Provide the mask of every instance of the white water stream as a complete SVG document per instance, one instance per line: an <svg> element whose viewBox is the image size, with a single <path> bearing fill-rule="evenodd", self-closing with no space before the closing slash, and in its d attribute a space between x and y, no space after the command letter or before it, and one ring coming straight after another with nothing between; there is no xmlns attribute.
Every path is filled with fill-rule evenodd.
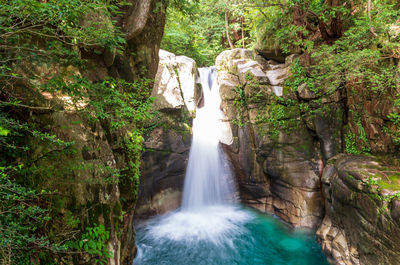
<svg viewBox="0 0 400 265"><path fill-rule="evenodd" d="M203 91L203 106L196 110L196 116L193 122L193 136L185 180L181 209L166 215L147 225L147 236L156 239L166 239L176 241L195 242L202 241L217 244L228 241L235 236L242 233L241 228L244 223L252 218L251 214L240 209L234 202L235 188L230 169L223 160L223 153L219 145L219 140L221 136L223 112L219 109L221 101L218 86L215 81L216 77L216 67L199 68L200 79Z"/></svg>
<svg viewBox="0 0 400 265"><path fill-rule="evenodd" d="M184 190L182 202L182 210L194 210L205 206L226 204L234 193L234 187L230 170L227 166L224 166L222 150L220 150L219 143L221 136L223 114L220 109L220 105L221 101L218 86L215 81L216 77L216 69L213 67L199 68L200 80L203 91L203 98L204 102L203 107L197 109L195 118L193 122L193 137L185 180Z"/></svg>
<svg viewBox="0 0 400 265"><path fill-rule="evenodd" d="M244 265L327 265L319 247L313 239L302 235L289 233L282 224L277 224L274 218L263 216L240 206L235 203L234 196L235 189L229 168L225 165L222 151L219 146L219 141L223 126L221 119L223 115L219 108L221 101L219 95L218 87L215 83L216 72L214 68L199 68L204 98L203 107L197 109L193 125L193 138L186 175L181 209L153 219L140 228L137 235L138 249L137 255L132 264L137 265L223 265L233 264Z"/></svg>

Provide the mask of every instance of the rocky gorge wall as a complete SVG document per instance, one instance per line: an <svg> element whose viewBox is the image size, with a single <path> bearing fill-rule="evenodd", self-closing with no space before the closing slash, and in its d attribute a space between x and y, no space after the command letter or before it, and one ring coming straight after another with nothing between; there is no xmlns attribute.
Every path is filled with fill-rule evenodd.
<svg viewBox="0 0 400 265"><path fill-rule="evenodd" d="M142 171L139 190L139 200L136 209L136 218L141 219L158 214L161 214L179 207L181 199L186 168L189 154L191 139L191 124L192 118L195 113L195 109L201 96L201 90L196 83L197 77L197 68L194 60L184 56L177 56L166 51L160 50L160 59L159 66L152 93L155 99L153 106L158 112L155 122L155 127L152 131L146 138L144 143L145 151L142 155Z"/></svg>
<svg viewBox="0 0 400 265"><path fill-rule="evenodd" d="M322 200L320 189L319 178L322 158L318 149L318 141L308 132L308 128L297 118L299 114L297 110L293 108L290 113L282 110L279 104L279 97L289 97L294 95L284 95L284 82L289 74L290 61L294 56L289 57L286 64L269 61L251 51L242 49L237 49L226 51L217 57L218 79L222 101L222 108L226 114L226 121L232 129L232 142L224 142L224 146L234 166L238 181L242 200L246 203L264 212L273 213L294 226L312 228L316 227L323 215ZM267 123L268 118L272 121L279 118L289 121L296 127L295 131L278 131L277 124ZM282 115L279 117L272 117L272 115Z"/></svg>
<svg viewBox="0 0 400 265"><path fill-rule="evenodd" d="M375 157L363 157L340 154L330 160L324 170L322 178L323 192L325 199L325 216L317 232L318 237L324 251L333 258L335 264L400 264L400 215L399 186L400 173L400 160Z"/></svg>
<svg viewBox="0 0 400 265"><path fill-rule="evenodd" d="M320 96L315 95L305 84L300 84L296 90L288 87L287 82L291 80L293 62L301 55L289 55L284 63L266 59L253 51L242 49L234 49L222 53L216 58L217 78L222 101L221 108L225 112L224 131L221 142L235 176L242 202L263 212L274 214L292 226L316 229L319 241L333 264L397 264L399 244L397 240L399 226L397 213L399 189L398 175L399 171L395 148L389 134L384 133L383 124L388 124L387 114L395 109L393 104L372 101L367 97L361 97L344 89ZM165 121L146 138L139 201L137 211L138 219L175 209L179 206L190 142L190 119L201 96L201 91L195 83L197 70L194 61L186 57L178 56L162 51L157 81L153 89L153 94L156 98L155 106L160 112L160 119ZM344 155L349 144L345 138L350 134L356 134L364 131L374 153L386 152L385 156L375 157ZM362 115L354 115L354 101L365 107L367 111ZM377 111L371 105L386 104L382 111ZM306 111L321 108L316 102L323 103L323 111ZM360 144L355 141L352 146Z"/></svg>
<svg viewBox="0 0 400 265"><path fill-rule="evenodd" d="M242 49L236 49L224 52L217 57L218 79L222 101L221 107L227 116L225 122L231 130L222 141L225 150L229 157L239 185L241 199L245 203L264 212L273 213L294 227L306 227L316 230L319 241L333 264L386 264L390 265L398 263L400 245L398 241L399 219L397 215L400 190L398 177L399 173L396 145L385 127L396 126L388 120L389 113L397 112L389 91L386 96L371 99L361 87L352 87L350 83L345 88L317 96L304 84L299 84L295 90L287 84L292 81L291 67L298 55L287 56L285 64L266 59L251 51ZM360 140L368 145L369 152L373 154L382 154L377 157L353 156L339 153L351 152L361 146ZM349 141L349 135L353 137L353 141Z"/></svg>
<svg viewBox="0 0 400 265"><path fill-rule="evenodd" d="M72 229L86 231L84 228L102 224L110 234L105 246L110 253L106 264L131 264L136 252L133 218L137 198L135 180L131 179L118 180L119 176L116 172L125 172L132 162L131 151L125 144L124 140L130 137L130 131L136 124L130 124L118 130L111 129L112 117L93 122L86 115L89 109L86 98L77 101L71 97L61 92L46 92L35 89L35 85L50 82L54 76L66 72L86 78L93 84L100 83L112 77L130 82L135 82L142 78L152 79L156 75L158 64L158 53L165 22L165 6L154 0L144 1L128 1L132 4L127 6L124 14L116 18L126 38L126 50L122 53L118 53L114 50L96 48L83 50L79 53L86 63L81 68L45 63L38 65L26 64L26 69L15 69L24 77L30 74L38 78L18 83L9 90L3 91L20 100L11 110L18 115L20 121L45 131L46 135L52 135L61 141L72 142L71 150L63 150L33 137L25 140L30 144L29 156L36 171L30 178L39 190L48 190L55 191L52 208L58 215L54 226L49 228L54 235L60 231L67 233L72 221L77 224ZM82 255L76 255L70 260L62 260L63 264L95 264L82 250ZM101 20L111 20L111 18L94 13L85 18L85 23Z"/></svg>

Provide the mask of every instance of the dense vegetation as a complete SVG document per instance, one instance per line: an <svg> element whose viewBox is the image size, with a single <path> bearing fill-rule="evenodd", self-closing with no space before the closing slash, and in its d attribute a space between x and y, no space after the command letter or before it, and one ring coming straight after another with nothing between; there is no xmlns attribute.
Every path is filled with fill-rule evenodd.
<svg viewBox="0 0 400 265"><path fill-rule="evenodd" d="M193 1L185 1L183 6L169 6L167 16L167 22L161 48L175 53L181 55L185 55L195 59L199 66L213 65L216 56L226 49L237 47L252 47L255 40L254 36L250 36L255 25L258 14L253 6L258 3L250 1L231 1L219 0L217 1L205 0Z"/></svg>
<svg viewBox="0 0 400 265"><path fill-rule="evenodd" d="M102 181L107 184L132 183L132 197L137 196L140 159L144 121L151 117L150 108L152 100L149 96L150 79L142 78L131 83L108 76L94 83L82 74L89 68L87 54L102 54L105 50L123 53L127 43L115 20L107 19L121 14L121 10L129 4L125 1L71 0L51 0L47 1L27 0L1 1L0 10L0 172L0 264L61 264L82 259L82 255L87 255L86 262L104 264L110 255L106 245L110 235L110 227L105 227L94 218L92 223L83 223L82 206L73 206L67 190L56 190L64 181L67 185L84 185L85 183L74 183L74 176L92 172L100 172L107 176ZM120 147L126 150L130 161L128 167L123 169L86 162L81 164L75 163L78 150L75 143L63 138L63 131L56 133L48 123L35 117L61 111L65 108L77 111L79 117L74 124L88 124L94 127L101 122L112 132L126 130L129 136L121 139ZM50 101L46 102L41 95L53 95L49 97L67 97L66 105Z"/></svg>
<svg viewBox="0 0 400 265"><path fill-rule="evenodd" d="M357 154L371 152L370 142L367 138L363 122L368 119L368 114L362 102L374 102L387 100L391 102L398 102L399 96L399 81L400 75L398 66L400 47L399 21L400 17L399 3L395 1L286 1L285 5L278 1L277 6L269 7L270 13L276 14L262 23L266 25L260 45L265 48L278 48L288 53L295 52L302 53L301 57L292 64L293 77L287 83L290 88L296 91L301 85L305 85L313 93L315 100L301 103L298 107L300 112L309 115L335 115L326 103L328 98L337 93L344 93L347 99L342 108L349 110L345 114L348 121L344 128L345 134L344 144L347 152ZM399 131L398 108L394 107L391 113L381 114L384 129L393 139L393 143L398 145L399 138ZM291 105L289 100L285 105Z"/></svg>
<svg viewBox="0 0 400 265"><path fill-rule="evenodd" d="M107 52L122 54L126 49L126 41L120 27L113 18L120 15L129 2L124 1L92 0L7 0L1 0L0 6L0 264L63 264L87 254L91 263L103 263L111 255L105 246L110 236L109 228L95 222L83 224L77 213L82 209L66 209L65 194L53 187L68 176L91 170L106 172L107 178L101 180L109 184L132 183L131 197L136 198L143 138L147 121L152 118L150 91L152 81L142 77L131 82L107 75L104 79L93 82L82 73L89 69L87 54L98 55ZM161 48L194 58L200 66L213 64L216 56L225 49L242 47L302 54L292 65L292 76L286 86L296 92L299 86L306 84L316 99L311 102L295 102L291 99L281 100L276 108L276 114L271 122L277 131L288 126L277 119L294 106L302 113L314 115L328 113L323 100L339 90L345 90L349 93L360 93L359 97L388 99L395 104L392 112L385 117L385 130L393 139L395 145L400 146L400 93L399 89L400 27L400 4L394 0L217 0L174 0L169 2L167 22ZM118 148L128 152L129 165L124 169L87 163L79 165L73 163L77 151L75 143L62 138L46 126L46 121L35 120L35 113L52 113L66 107L55 104L47 105L34 96L37 94L70 97L70 107L76 109L80 119L73 122L89 124L95 128L99 123L113 133L123 131L128 133L119 142ZM347 152L355 154L371 153L370 144L366 138L361 118L364 114L364 108L355 102L348 108L348 116L355 124L346 128L345 147ZM241 96L236 104L245 105ZM28 105L25 97L33 97ZM25 87L32 93L27 96Z"/></svg>
<svg viewBox="0 0 400 265"><path fill-rule="evenodd" d="M332 115L327 104L322 103L337 93L347 94L348 101L341 109L348 109L345 114L350 122L344 128L345 134L344 145L347 152L354 154L371 153L371 149L362 120L367 121L365 107L360 102L389 100L394 106L390 113L382 114L384 131L393 139L393 144L399 146L400 136L399 123L399 69L398 64L400 56L400 4L396 1L351 0L347 1L331 0L309 0L305 1L291 0L255 0L213 1L189 1L185 12L170 7L162 48L195 58L200 65L212 65L215 58L222 50L235 47L243 47L286 54L297 53L302 55L292 65L293 76L287 83L287 88L297 93L298 88L305 85L313 94L315 99L310 102L300 102L287 99L276 106L271 122L277 130L289 128L286 122L279 120L283 113L289 113L293 108L309 117L317 115ZM353 99L356 93L359 99Z"/></svg>

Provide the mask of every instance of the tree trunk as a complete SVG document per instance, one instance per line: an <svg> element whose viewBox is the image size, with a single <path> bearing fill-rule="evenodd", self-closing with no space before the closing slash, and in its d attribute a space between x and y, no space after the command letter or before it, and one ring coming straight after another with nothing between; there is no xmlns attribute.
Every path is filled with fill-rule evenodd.
<svg viewBox="0 0 400 265"><path fill-rule="evenodd" d="M376 38L377 36L377 35L375 31L375 30L371 24L372 21L371 12L372 7L371 0L368 0L367 8L369 20L370 27L370 31Z"/></svg>
<svg viewBox="0 0 400 265"><path fill-rule="evenodd" d="M245 47L245 42L244 27L244 17L242 17L242 22L241 20L242 24L242 28L241 26L242 32L242 45L244 49Z"/></svg>
<svg viewBox="0 0 400 265"><path fill-rule="evenodd" d="M230 37L229 30L229 13L227 9L225 12L225 25L226 35L230 48L233 49L235 48Z"/></svg>

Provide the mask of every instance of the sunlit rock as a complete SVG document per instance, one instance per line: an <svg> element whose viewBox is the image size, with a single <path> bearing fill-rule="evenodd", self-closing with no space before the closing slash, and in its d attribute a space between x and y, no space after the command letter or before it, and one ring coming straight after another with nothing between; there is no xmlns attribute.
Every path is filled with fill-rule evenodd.
<svg viewBox="0 0 400 265"><path fill-rule="evenodd" d="M158 109L170 109L181 108L183 107L190 111L195 111L195 96L197 72L196 64L194 60L185 56L177 56L172 53L162 50L159 53L160 59L159 66L152 94L155 98L155 107Z"/></svg>

